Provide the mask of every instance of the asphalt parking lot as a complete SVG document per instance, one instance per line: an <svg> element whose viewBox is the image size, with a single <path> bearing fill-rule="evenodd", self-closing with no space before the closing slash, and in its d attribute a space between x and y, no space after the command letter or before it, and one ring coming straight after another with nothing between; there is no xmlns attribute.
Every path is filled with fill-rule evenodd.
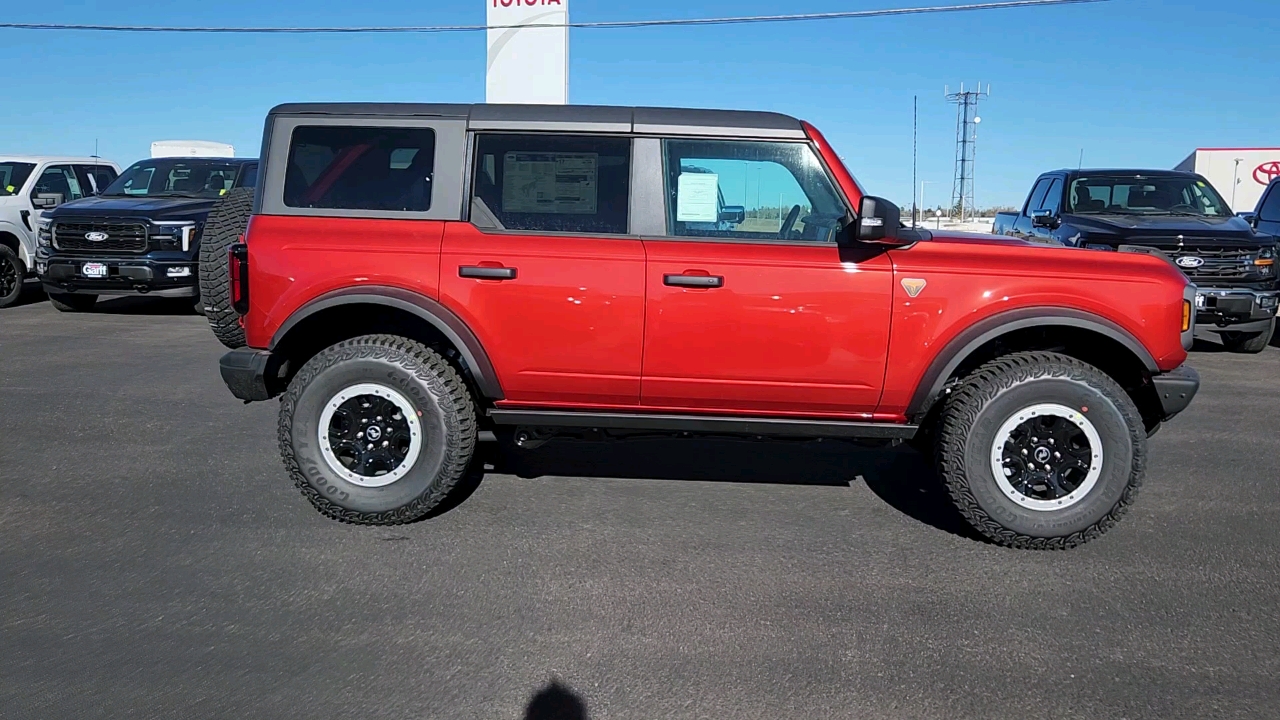
<svg viewBox="0 0 1280 720"><path fill-rule="evenodd" d="M202 319L164 302L115 299L86 315L64 315L42 301L0 312L0 718L546 718L545 705L584 703L591 718L1160 718L1277 717L1280 688L1280 349L1234 357L1205 346L1192 355L1205 386L1192 408L1153 438L1147 483L1133 511L1106 536L1074 551L1048 554L1000 549L965 536L923 461L910 450L872 451L831 443L645 440L611 445L558 442L499 465L458 507L425 522L398 528L357 528L326 521L290 486L276 452L276 402L242 405L227 393L216 372L220 348Z"/></svg>

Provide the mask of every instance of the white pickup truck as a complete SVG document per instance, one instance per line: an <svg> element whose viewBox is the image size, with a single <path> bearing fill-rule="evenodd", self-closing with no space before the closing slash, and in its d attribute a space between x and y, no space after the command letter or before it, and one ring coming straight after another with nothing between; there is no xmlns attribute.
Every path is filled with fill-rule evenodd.
<svg viewBox="0 0 1280 720"><path fill-rule="evenodd" d="M116 163L90 157L26 156L0 155L0 309L11 305L19 299L26 278L34 275L39 223L45 211L66 202L98 194L117 178L121 170Z"/></svg>

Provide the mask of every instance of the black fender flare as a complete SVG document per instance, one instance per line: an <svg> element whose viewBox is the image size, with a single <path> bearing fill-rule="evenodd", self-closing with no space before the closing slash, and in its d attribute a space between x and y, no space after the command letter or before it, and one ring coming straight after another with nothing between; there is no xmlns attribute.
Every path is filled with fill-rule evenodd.
<svg viewBox="0 0 1280 720"><path fill-rule="evenodd" d="M504 395L495 370L480 341L464 321L442 304L422 294L400 288L387 286L360 286L331 291L309 301L289 316L272 337L269 349L274 350L293 328L305 319L325 310L343 305L372 304L395 308L412 314L428 323L443 334L459 351L483 396L492 400L502 400Z"/></svg>
<svg viewBox="0 0 1280 720"><path fill-rule="evenodd" d="M929 410L942 392L948 380L959 365L976 350L995 338L1014 331L1031 327L1050 326L1077 328L1095 332L1117 342L1136 356L1152 376L1160 373L1155 360L1143 345L1132 334L1112 321L1092 313L1068 308L1042 307L1031 307L1011 310L996 314L971 325L954 338L936 355L918 384L906 413L908 418L918 418Z"/></svg>

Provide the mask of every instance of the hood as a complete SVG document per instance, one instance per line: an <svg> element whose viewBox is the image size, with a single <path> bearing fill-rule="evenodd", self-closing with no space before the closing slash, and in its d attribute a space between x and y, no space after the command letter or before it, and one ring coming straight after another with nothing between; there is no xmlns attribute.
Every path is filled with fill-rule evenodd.
<svg viewBox="0 0 1280 720"><path fill-rule="evenodd" d="M938 241L968 242L973 243L988 243L1008 245L1030 245L1031 243L1016 237L983 233L951 231L939 230L941 231L930 231L933 240Z"/></svg>
<svg viewBox="0 0 1280 720"><path fill-rule="evenodd" d="M135 218L153 220L188 221L203 222L215 203L217 199L165 198L134 198L114 197L91 197L66 203L48 212L45 216L54 220L80 217L111 218Z"/></svg>
<svg viewBox="0 0 1280 720"><path fill-rule="evenodd" d="M1144 216L1130 215L1087 215L1065 214L1062 219L1064 224L1090 235L1114 235L1119 241L1137 237L1144 240L1165 239L1174 240L1180 235L1196 239L1211 239L1215 241L1254 244L1271 241L1271 237L1258 235L1247 221L1235 216L1223 217L1204 217L1157 215Z"/></svg>

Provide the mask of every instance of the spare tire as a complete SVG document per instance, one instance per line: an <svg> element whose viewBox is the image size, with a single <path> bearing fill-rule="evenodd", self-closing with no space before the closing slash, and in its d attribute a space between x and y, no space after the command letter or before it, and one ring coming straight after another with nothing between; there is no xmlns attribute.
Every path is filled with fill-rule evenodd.
<svg viewBox="0 0 1280 720"><path fill-rule="evenodd" d="M216 338L229 348L234 349L246 346L245 333L238 314L232 306L230 274L228 264L228 248L235 243L246 230L252 210L254 188L234 188L215 205L209 215L202 234L199 261L199 287L204 312Z"/></svg>

